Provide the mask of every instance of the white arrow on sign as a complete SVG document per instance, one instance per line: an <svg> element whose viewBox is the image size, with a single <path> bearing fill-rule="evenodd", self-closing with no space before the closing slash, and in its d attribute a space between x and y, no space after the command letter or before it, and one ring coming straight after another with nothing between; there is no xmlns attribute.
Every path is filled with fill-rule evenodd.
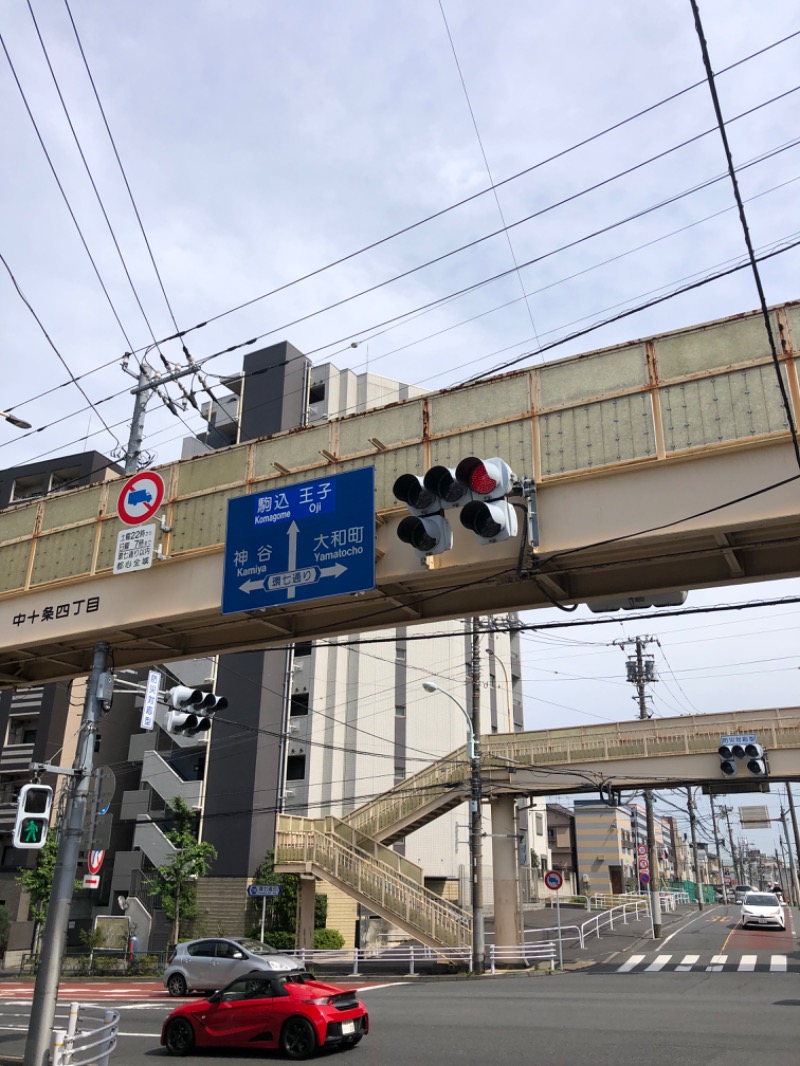
<svg viewBox="0 0 800 1066"><path fill-rule="evenodd" d="M295 572L297 568L296 562L297 554L297 535L299 528L293 519L287 530L288 538L288 572ZM295 586L293 585L287 588L287 598L292 600L295 596Z"/></svg>
<svg viewBox="0 0 800 1066"><path fill-rule="evenodd" d="M240 590L247 593L257 590L262 590L267 586L272 590L285 588L288 595L293 596L295 588L300 585L313 584L324 578L329 577L337 578L347 571L347 567L337 562L333 566L320 568L317 565L270 575L261 579L249 579L239 586Z"/></svg>

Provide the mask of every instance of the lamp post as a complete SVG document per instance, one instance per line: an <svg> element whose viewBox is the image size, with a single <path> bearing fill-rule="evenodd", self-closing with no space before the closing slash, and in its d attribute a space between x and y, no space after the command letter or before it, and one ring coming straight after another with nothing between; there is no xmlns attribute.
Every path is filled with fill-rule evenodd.
<svg viewBox="0 0 800 1066"><path fill-rule="evenodd" d="M427 693L438 692L446 696L459 708L467 721L467 754L471 767L470 788L470 835L469 842L471 877L472 927L472 972L478 974L483 974L485 966L485 940L483 898L483 885L481 799L482 791L479 744L476 739L471 718L467 710L454 696L431 681L423 681L422 686Z"/></svg>
<svg viewBox="0 0 800 1066"><path fill-rule="evenodd" d="M26 421L14 415L10 412L0 411L0 418L5 420L17 428L22 429L31 429L32 425Z"/></svg>
<svg viewBox="0 0 800 1066"><path fill-rule="evenodd" d="M487 653L496 663L500 665L503 671L506 689L507 705L507 710L509 725L509 734L514 732L514 725L512 708L511 703L511 693L508 674L505 664L500 656L499 657L493 648L487 648Z"/></svg>

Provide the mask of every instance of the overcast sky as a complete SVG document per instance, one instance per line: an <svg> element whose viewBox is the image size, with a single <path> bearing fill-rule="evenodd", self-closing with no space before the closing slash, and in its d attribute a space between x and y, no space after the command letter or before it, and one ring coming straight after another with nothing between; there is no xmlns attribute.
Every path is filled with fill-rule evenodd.
<svg viewBox="0 0 800 1066"><path fill-rule="evenodd" d="M436 389L528 352L533 363L752 309L758 304L753 277L745 270L537 356L539 346L740 259L745 247L727 178L625 224L625 219L725 173L689 1L535 4L513 0L406 0L402 3L247 0L140 0L136 5L70 0L71 12L175 319L181 330L223 315L185 338L195 359L263 335L263 344L287 338L310 357ZM31 3L53 70L148 322L138 307L70 132L26 1L2 5L0 79L5 140L0 250L41 327L2 266L2 407L34 425L28 434L0 420L0 467L91 448L107 453L126 440L132 401L119 359L175 329L125 188L63 0ZM609 641L639 634L659 635L653 708L658 715L798 704L797 605L679 619L613 624L524 636L526 713L531 728L612 720L635 715L621 651ZM799 172L799 36L717 77L755 248L767 251L797 237ZM714 69L718 71L800 30L800 14L793 0L703 0L701 10ZM151 402L144 445L159 463L178 457L181 438L201 424L191 407L180 420ZM800 251L793 249L762 264L763 283L769 303L799 298ZM358 256L233 314L231 310L487 189L493 180L502 186ZM797 582L691 594L691 606L798 594ZM348 298L533 214L538 216L367 295ZM16 78L105 287L106 296L54 178ZM209 375L239 370L245 347L208 363ZM447 295L535 259L535 263L442 304ZM650 112L601 137L601 132L650 106ZM707 131L711 132L653 162L645 161ZM161 349L172 362L183 358L174 341Z"/></svg>

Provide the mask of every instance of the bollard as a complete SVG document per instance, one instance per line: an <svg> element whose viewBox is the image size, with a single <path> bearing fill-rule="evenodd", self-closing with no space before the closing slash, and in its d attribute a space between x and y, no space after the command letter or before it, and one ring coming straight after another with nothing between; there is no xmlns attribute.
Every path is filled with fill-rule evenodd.
<svg viewBox="0 0 800 1066"><path fill-rule="evenodd" d="M108 1066L111 1053L115 1043L115 1032L112 1025L117 1014L112 1010L106 1010L104 1013L104 1019L105 1023L109 1028L106 1039L106 1046L107 1050L97 1058L97 1066Z"/></svg>
<svg viewBox="0 0 800 1066"><path fill-rule="evenodd" d="M70 1005L67 1028L66 1032L68 1039L74 1038L77 1028L80 1008L80 1004L76 1002L72 1002Z"/></svg>
<svg viewBox="0 0 800 1066"><path fill-rule="evenodd" d="M55 1029L53 1032L52 1057L52 1066L62 1066L64 1058L64 1054L63 1050L67 1035L66 1031L62 1029Z"/></svg>
<svg viewBox="0 0 800 1066"><path fill-rule="evenodd" d="M413 944L410 949L410 964L409 975L415 975L415 949Z"/></svg>

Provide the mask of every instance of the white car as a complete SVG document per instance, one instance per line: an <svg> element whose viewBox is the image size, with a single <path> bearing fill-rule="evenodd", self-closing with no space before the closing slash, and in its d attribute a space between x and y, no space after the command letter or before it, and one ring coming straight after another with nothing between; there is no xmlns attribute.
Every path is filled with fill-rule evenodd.
<svg viewBox="0 0 800 1066"><path fill-rule="evenodd" d="M751 925L764 927L773 926L785 930L785 917L783 905L774 893L760 892L750 892L744 898L741 911L741 924L743 929Z"/></svg>

